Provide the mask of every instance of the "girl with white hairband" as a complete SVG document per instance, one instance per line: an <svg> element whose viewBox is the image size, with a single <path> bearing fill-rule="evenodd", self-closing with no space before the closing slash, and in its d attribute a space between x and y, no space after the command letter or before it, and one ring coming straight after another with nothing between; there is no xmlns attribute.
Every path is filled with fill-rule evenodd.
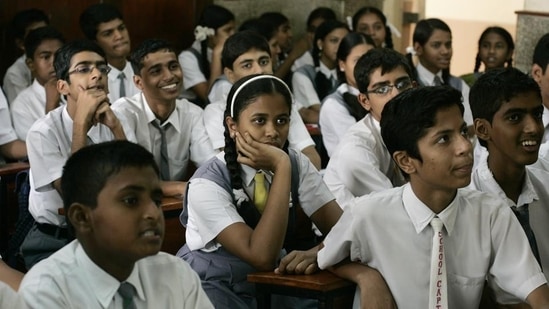
<svg viewBox="0 0 549 309"><path fill-rule="evenodd" d="M186 227L186 245L176 254L186 260L199 275L204 289L216 308L255 308L255 287L246 281L247 274L256 271L275 271L281 273L311 273L317 270L316 255L318 249L316 236L311 230L313 222L323 234L328 232L341 215L342 211L315 168L303 154L287 147L287 142L292 100L292 95L287 85L277 77L270 75L251 75L240 80L234 84L228 96L225 114L225 150L199 168L189 182L181 221ZM287 306L303 308L301 300L299 305L287 303L288 299L279 299L276 308Z"/></svg>

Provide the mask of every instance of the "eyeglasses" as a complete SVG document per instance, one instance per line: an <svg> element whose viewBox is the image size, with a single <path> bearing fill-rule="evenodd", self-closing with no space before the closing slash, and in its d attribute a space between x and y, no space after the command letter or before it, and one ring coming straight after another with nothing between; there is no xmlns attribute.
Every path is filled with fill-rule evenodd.
<svg viewBox="0 0 549 309"><path fill-rule="evenodd" d="M81 65L77 66L74 70L68 72L67 75L70 75L76 73L76 74L85 75L90 74L93 70L94 68L98 70L101 74L105 75L109 73L110 72L112 68L107 65L108 64L101 63L100 64L92 65Z"/></svg>
<svg viewBox="0 0 549 309"><path fill-rule="evenodd" d="M396 84L390 85L384 85L379 87L372 90L367 91L367 93L372 93L383 96L389 94L392 90L395 87L399 94L401 92L412 87L412 81L409 79L405 79L400 81L399 80Z"/></svg>

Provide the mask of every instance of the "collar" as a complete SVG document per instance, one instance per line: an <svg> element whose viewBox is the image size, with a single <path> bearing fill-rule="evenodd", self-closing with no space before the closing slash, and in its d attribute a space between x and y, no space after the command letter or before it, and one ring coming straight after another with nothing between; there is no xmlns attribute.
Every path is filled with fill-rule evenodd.
<svg viewBox="0 0 549 309"><path fill-rule="evenodd" d="M108 65L111 69L111 70L108 74L108 79L111 81L117 81L118 79L119 74L123 72L123 71L118 70L117 68L109 64ZM128 76L125 77L128 78Z"/></svg>
<svg viewBox="0 0 549 309"><path fill-rule="evenodd" d="M342 94L346 93L346 92L351 94L355 96L358 96L360 93L360 91L356 88L346 83L342 83L337 89L338 92Z"/></svg>
<svg viewBox="0 0 549 309"><path fill-rule="evenodd" d="M431 220L436 216L441 219L449 236L452 234L456 219L458 206L460 198L460 191L458 190L454 199L443 211L438 214L436 214L418 198L413 191L410 184L408 182L403 189L402 198L404 207L414 226L417 234L423 231L425 227L429 225Z"/></svg>
<svg viewBox="0 0 549 309"><path fill-rule="evenodd" d="M45 87L38 82L36 78L35 78L32 83L31 86L32 91L36 93L40 98L44 98L45 101L46 97L46 94ZM61 97L63 97L62 95Z"/></svg>
<svg viewBox="0 0 549 309"><path fill-rule="evenodd" d="M441 80L444 84L444 81L442 77L442 70L440 70L435 74L434 74L428 70L419 62L418 63L416 67L416 68L418 75L418 77L423 85L428 86L434 86L434 78L436 74Z"/></svg>
<svg viewBox="0 0 549 309"><path fill-rule="evenodd" d="M328 78L332 77L334 79L337 81L338 80L337 75L336 69L330 70L321 60L320 62L319 71L323 74Z"/></svg>
<svg viewBox="0 0 549 309"><path fill-rule="evenodd" d="M243 164L241 164L241 169L242 173L241 177L243 182L246 187L250 187L253 183L255 174L261 171L265 174L265 179L270 183L272 183L273 172L262 170L257 170L247 165Z"/></svg>
<svg viewBox="0 0 549 309"><path fill-rule="evenodd" d="M171 124L178 133L181 133L181 129L180 120L178 109L180 108L179 103L178 105L176 100L175 108L174 109L166 121L165 121L160 125L163 127L167 125L168 123ZM156 117L149 105L143 93L141 93L141 97L143 101L144 112L145 112L147 123L151 123L152 121L156 121Z"/></svg>

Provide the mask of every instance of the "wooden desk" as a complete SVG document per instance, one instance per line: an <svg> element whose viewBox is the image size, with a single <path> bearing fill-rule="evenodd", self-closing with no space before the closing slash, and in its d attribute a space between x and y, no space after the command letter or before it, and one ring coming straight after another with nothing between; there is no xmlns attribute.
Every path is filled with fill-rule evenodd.
<svg viewBox="0 0 549 309"><path fill-rule="evenodd" d="M261 272L249 274L246 279L250 282L255 283L258 306L259 309L270 308L271 302L271 294L275 294L316 299L319 301L318 308L351 308L355 290L355 286L352 282L342 279L327 271L320 271L312 275L278 275L273 272Z"/></svg>
<svg viewBox="0 0 549 309"><path fill-rule="evenodd" d="M20 172L31 168L27 162L12 162L14 163L1 164L0 167L0 251L3 252L7 247L8 241L17 221L18 215L18 206L17 197L15 191L15 176Z"/></svg>

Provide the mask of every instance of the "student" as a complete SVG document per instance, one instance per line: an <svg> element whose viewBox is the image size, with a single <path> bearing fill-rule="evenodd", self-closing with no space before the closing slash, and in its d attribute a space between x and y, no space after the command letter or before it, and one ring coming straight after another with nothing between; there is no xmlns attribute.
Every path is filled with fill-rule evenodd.
<svg viewBox="0 0 549 309"><path fill-rule="evenodd" d="M7 100L0 88L0 164L5 162L4 158L15 160L22 159L26 158L27 154L27 150L25 142L18 139L12 125L10 113Z"/></svg>
<svg viewBox="0 0 549 309"><path fill-rule="evenodd" d="M182 67L184 76L183 97L188 99L202 107L206 106L208 90L214 82L222 73L221 58L221 54L225 40L235 33L235 18L234 14L225 8L213 4L206 7L202 13L200 18L194 31L195 40L191 47L183 51L179 55L179 61Z"/></svg>
<svg viewBox="0 0 549 309"><path fill-rule="evenodd" d="M542 114L543 108L539 87L536 82L525 74L514 68L494 69L483 74L472 87L470 100L475 122L475 130L480 142L489 152L477 166L472 176L471 188L497 195L513 210L529 238L531 248L543 269L549 269L549 238L543 237L549 233L549 229L546 223L549 219L549 209L544 202L549 200L549 192L546 186L549 181L549 172L528 166L538 161L538 152L543 134Z"/></svg>
<svg viewBox="0 0 549 309"><path fill-rule="evenodd" d="M130 57L134 72L134 81L140 92L132 97L121 98L113 104L113 108L117 113L122 114L127 121L128 128L135 133L138 143L154 154L155 159L161 170L162 190L166 196L179 195L184 193L191 162L196 166L201 165L216 154L207 135L202 120L202 109L184 99L177 99L183 83L183 76L176 52L167 41L155 39L148 39L138 46Z"/></svg>
<svg viewBox="0 0 549 309"><path fill-rule="evenodd" d="M547 70L549 63L549 32L540 38L535 47L533 55L533 62L531 71L531 75L538 84L541 90L542 100L544 106L543 119L543 124L545 131L543 139L544 144L549 138L549 70Z"/></svg>
<svg viewBox="0 0 549 309"><path fill-rule="evenodd" d="M119 119L111 109L107 94L107 75L110 69L106 62L105 54L99 46L89 41L74 41L64 45L55 53L54 64L57 80L57 89L61 95L66 97L67 104L56 108L35 122L28 132L27 139L28 156L31 167L30 176L29 210L36 222L25 238L21 248L27 269L31 268L34 264L50 255L68 243L70 238L66 225L66 218L58 212L62 205L61 186L62 167L72 154L87 145L117 139L127 139L135 142L135 137L132 132L123 130L124 119Z"/></svg>
<svg viewBox="0 0 549 309"><path fill-rule="evenodd" d="M214 305L221 308L240 308L255 307L255 294L253 286L245 281L249 272L273 270L283 247L289 252L275 271L279 273L310 273L316 270L316 250L314 236L311 230L311 219L322 232L326 234L341 214L341 210L325 186L318 172L304 156L288 148L286 139L288 134L292 99L288 86L281 80L271 75L250 75L238 81L231 90L225 112L225 150L198 170L190 181L181 221L187 228L186 245L181 248L177 255L188 261L201 278L203 287Z"/></svg>
<svg viewBox="0 0 549 309"><path fill-rule="evenodd" d="M469 95L469 86L461 79L450 74L449 69L453 52L452 47L452 36L451 31L447 24L441 20L436 18L432 18L419 21L416 26L413 36L414 51L419 60L414 72L415 78L420 86L448 85L462 92L463 102L465 109L464 119L471 129L473 121L468 101ZM413 63L411 52L408 56L411 65Z"/></svg>
<svg viewBox="0 0 549 309"><path fill-rule="evenodd" d="M478 43L478 51L475 60L474 72L460 77L471 87L480 76L482 74L479 70L482 62L485 71L497 68L512 67L512 57L515 46L511 34L503 28L496 26L485 28L480 37Z"/></svg>
<svg viewBox="0 0 549 309"><path fill-rule="evenodd" d="M360 57L371 49L375 47L375 44L371 37L361 33L351 32L346 35L342 40L337 51L338 72L338 79L341 84L337 89L323 100L319 116L319 125L322 131L322 135L323 143L329 156L334 152L341 138L350 127L365 116L367 112L360 104L358 100L359 91L354 76L354 69L357 62Z"/></svg>
<svg viewBox="0 0 549 309"><path fill-rule="evenodd" d="M26 62L34 77L32 85L24 89L11 104L10 109L14 127L19 139L25 141L27 133L34 122L42 117L51 110L59 106L60 102L60 95L57 89L57 81L53 64L55 52L63 45L65 41L61 33L52 27L47 26L36 29L30 32L25 39Z"/></svg>
<svg viewBox="0 0 549 309"><path fill-rule="evenodd" d="M344 207L353 198L404 184L405 180L395 164L381 137L379 122L381 118L381 112L387 102L401 92L414 86L411 70L405 57L395 51L388 49L377 48L369 51L358 60L354 70L354 79L360 92L358 98L361 105L368 113L365 117L349 128L332 154L323 178L327 185L335 196L339 205Z"/></svg>
<svg viewBox="0 0 549 309"><path fill-rule="evenodd" d="M108 95L111 102L115 101L121 97L130 97L138 93L139 91L133 82L133 72L130 64L127 60L130 53L131 42L128 30L124 22L122 14L115 6L105 3L100 3L89 6L80 16L80 26L82 31L87 38L97 43L105 52L108 64L111 69L108 75L108 79L109 91Z"/></svg>
<svg viewBox="0 0 549 309"><path fill-rule="evenodd" d="M401 170L407 174L410 182L404 186L370 194L357 199L349 205L336 225L324 240L324 248L318 252L319 268L326 269L348 256L378 270L384 278L392 293L398 307L423 308L478 308L485 280L527 302L534 308L549 308L549 289L546 284L546 279L529 248L527 240L511 210L499 199L489 194L463 188L470 183L473 160L472 147L467 134L467 126L462 117L464 110L460 92L449 87L419 87L405 92L391 100L384 108L380 124L383 140ZM338 265L330 269L337 274L342 274ZM355 297L355 308L358 308L358 288ZM435 232L436 225L442 230ZM495 294L498 300L503 295Z"/></svg>
<svg viewBox="0 0 549 309"><path fill-rule="evenodd" d="M159 251L163 240L165 226L161 206L162 192L160 188L159 170L151 153L139 145L125 141L113 141L83 148L68 159L63 171L62 181L63 203L65 212L76 239L47 259L33 267L25 276L21 285L20 292L30 308L76 308L84 306L90 308L213 308L200 286L200 281L188 264L173 256Z"/></svg>
<svg viewBox="0 0 549 309"><path fill-rule="evenodd" d="M298 107L298 110L305 123L314 124L318 124L320 107L321 101L338 86L336 67L337 67L337 61L336 56L340 41L349 32L347 26L343 23L332 19L321 24L317 29L315 33L312 55L313 55L314 65L304 65L294 72L292 79L292 87Z"/></svg>
<svg viewBox="0 0 549 309"><path fill-rule="evenodd" d="M272 66L272 71L274 71L275 62L281 52L281 48L278 41L277 32L277 28L273 26L273 24L267 22L259 18L253 18L245 21L239 28L239 32L249 30L257 33L263 37L268 42L270 50L270 55Z"/></svg>
<svg viewBox="0 0 549 309"><path fill-rule="evenodd" d="M214 148L222 150L225 145L224 129L223 125L224 121L224 115L228 93L234 82L235 82L246 76L254 74L272 74L272 68L271 59L268 46L266 40L259 35L249 31L243 31L235 34L227 40L222 53L222 61L226 78L220 80L213 85L212 90L216 89L217 96L222 97L205 107L203 118L206 130ZM300 151L307 156L316 168L320 169L320 157L316 149L313 141L295 107L296 104L292 104L292 115L296 115L291 119L288 139L290 147Z"/></svg>
<svg viewBox="0 0 549 309"><path fill-rule="evenodd" d="M363 7L354 14L352 18L352 30L358 32L371 36L377 47L383 47L391 49L393 48L393 44L391 30L387 24L387 20L382 11L377 8L369 6L370 7Z"/></svg>
<svg viewBox="0 0 549 309"><path fill-rule="evenodd" d="M10 27L17 46L23 53L8 69L5 73L2 86L7 98L8 102L11 103L21 91L31 85L32 81L32 75L26 63L26 57L24 51L24 40L29 32L40 27L48 26L49 22L49 18L43 11L36 9L29 9L21 11L16 14L11 22Z"/></svg>

